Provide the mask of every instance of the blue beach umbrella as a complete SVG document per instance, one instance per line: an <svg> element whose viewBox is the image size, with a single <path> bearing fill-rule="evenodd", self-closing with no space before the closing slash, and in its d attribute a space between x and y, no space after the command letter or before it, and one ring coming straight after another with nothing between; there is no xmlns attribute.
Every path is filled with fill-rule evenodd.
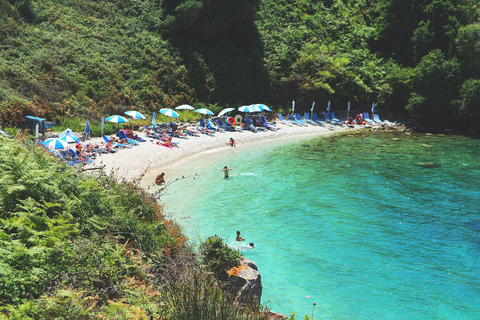
<svg viewBox="0 0 480 320"><path fill-rule="evenodd" d="M160 112L161 113L166 116L176 118L180 117L179 116L179 115L175 110L168 108L163 108L165 109L161 109Z"/></svg>
<svg viewBox="0 0 480 320"><path fill-rule="evenodd" d="M63 149L67 147L68 145L68 143L64 140L60 138L50 138L52 139L48 139L43 142L43 145L49 149Z"/></svg>
<svg viewBox="0 0 480 320"><path fill-rule="evenodd" d="M293 99L292 104L292 114L294 114L295 106L295 102Z"/></svg>
<svg viewBox="0 0 480 320"><path fill-rule="evenodd" d="M331 103L329 100L328 103L327 112L330 112L331 110Z"/></svg>
<svg viewBox="0 0 480 320"><path fill-rule="evenodd" d="M118 130L118 123L127 123L128 121L129 120L121 116L117 115L114 115L107 118L105 119L110 122L115 123L117 124L116 127L117 132Z"/></svg>
<svg viewBox="0 0 480 320"><path fill-rule="evenodd" d="M350 101L348 102L347 115L347 120L349 118L349 114L351 105Z"/></svg>
<svg viewBox="0 0 480 320"><path fill-rule="evenodd" d="M105 119L107 121L114 123L127 123L128 121L128 119L127 119L122 116L117 115L113 115Z"/></svg>
<svg viewBox="0 0 480 320"><path fill-rule="evenodd" d="M271 108L263 104L255 104L254 106L259 108L261 112L262 111L272 111Z"/></svg>
<svg viewBox="0 0 480 320"><path fill-rule="evenodd" d="M254 112L254 109L252 105L245 105L240 107L237 109L241 112Z"/></svg>
<svg viewBox="0 0 480 320"><path fill-rule="evenodd" d="M375 104L373 101L372 105L372 109L371 110L373 115L375 112Z"/></svg>
<svg viewBox="0 0 480 320"><path fill-rule="evenodd" d="M101 127L102 137L103 135L104 128L105 122L105 118L106 117L102 116L101 121Z"/></svg>
<svg viewBox="0 0 480 320"><path fill-rule="evenodd" d="M311 118L313 118L313 112L315 105L315 100L312 104L311 111Z"/></svg>

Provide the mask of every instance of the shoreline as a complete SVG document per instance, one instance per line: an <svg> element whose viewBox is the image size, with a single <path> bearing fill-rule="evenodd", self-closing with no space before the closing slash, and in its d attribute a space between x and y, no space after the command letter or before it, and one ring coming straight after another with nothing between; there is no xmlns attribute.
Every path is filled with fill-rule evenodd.
<svg viewBox="0 0 480 320"><path fill-rule="evenodd" d="M103 154L96 157L90 166L102 167L106 174L114 174L117 179L125 179L129 181L140 181L140 186L146 190L153 185L153 181L159 173L167 171L167 176L171 177L175 167L193 157L208 152L214 152L224 149L234 149L227 143L232 137L238 145L234 148L240 150L245 147L250 147L256 143L281 140L299 140L339 132L359 130L365 126L358 126L351 128L344 125L335 125L329 124L323 125L307 124L309 125L283 124L277 123L279 130L275 131L264 130L264 132L258 131L257 133L244 130L232 132L225 131L217 132L213 135L200 134L200 136L192 136L185 138L174 138L173 142L178 142L177 146L170 148L154 144L157 140L148 137L142 132L134 132L140 137L146 140L135 145L117 149L116 153ZM98 137L85 141L85 143L102 143Z"/></svg>

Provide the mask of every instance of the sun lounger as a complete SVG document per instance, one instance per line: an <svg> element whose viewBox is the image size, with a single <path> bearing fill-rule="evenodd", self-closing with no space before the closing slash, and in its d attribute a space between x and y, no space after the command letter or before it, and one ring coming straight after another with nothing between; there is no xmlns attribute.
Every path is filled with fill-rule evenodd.
<svg viewBox="0 0 480 320"><path fill-rule="evenodd" d="M291 120L284 119L282 114L277 114L280 121L284 123L290 124L293 123Z"/></svg>
<svg viewBox="0 0 480 320"><path fill-rule="evenodd" d="M264 116L262 115L261 114L260 120L263 126L268 129L270 130L274 130L275 131L279 129L279 128L272 124L268 122Z"/></svg>
<svg viewBox="0 0 480 320"><path fill-rule="evenodd" d="M301 116L297 113L295 115L295 120L303 124L308 124L308 122L302 120Z"/></svg>
<svg viewBox="0 0 480 320"><path fill-rule="evenodd" d="M296 124L303 125L303 123L299 121L296 120L292 114L287 115L289 116L289 120Z"/></svg>
<svg viewBox="0 0 480 320"><path fill-rule="evenodd" d="M310 118L310 114L308 113L304 113L305 122L306 120L307 122L313 124L317 124L315 125L320 124L316 122Z"/></svg>
<svg viewBox="0 0 480 320"><path fill-rule="evenodd" d="M317 113L313 113L312 116L312 120L318 123L323 125L327 123L319 119Z"/></svg>
<svg viewBox="0 0 480 320"><path fill-rule="evenodd" d="M377 123L382 123L382 119L381 121L378 115L379 114L373 114L373 121Z"/></svg>
<svg viewBox="0 0 480 320"><path fill-rule="evenodd" d="M128 138L125 132L126 131L120 130L117 135L119 139L124 140L122 139L126 139L128 145L136 145L139 143L132 139L130 139Z"/></svg>
<svg viewBox="0 0 480 320"><path fill-rule="evenodd" d="M231 125L229 126L221 121L220 119L216 119L216 121L220 128L222 128L229 131L235 131L235 129Z"/></svg>
<svg viewBox="0 0 480 320"><path fill-rule="evenodd" d="M331 120L330 115L328 112L326 113L325 114L325 118L326 122L330 123L331 124L335 124L335 122Z"/></svg>
<svg viewBox="0 0 480 320"><path fill-rule="evenodd" d="M337 118L336 117L334 112L330 112L330 120L334 122L335 123L339 124L343 124L342 121L341 121Z"/></svg>
<svg viewBox="0 0 480 320"><path fill-rule="evenodd" d="M368 112L365 112L363 113L364 117L364 121L366 121L368 123L373 123L373 121L374 120L370 119L369 114Z"/></svg>

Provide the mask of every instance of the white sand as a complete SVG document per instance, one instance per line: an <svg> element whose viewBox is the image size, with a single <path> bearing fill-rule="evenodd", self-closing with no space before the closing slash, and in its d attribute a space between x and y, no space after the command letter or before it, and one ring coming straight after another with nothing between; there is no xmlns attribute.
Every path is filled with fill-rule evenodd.
<svg viewBox="0 0 480 320"><path fill-rule="evenodd" d="M117 153L103 154L95 159L92 166L103 166L106 173L114 173L116 177L120 179L124 178L130 181L142 178L141 187L151 185L156 176L161 172L165 172L169 178L171 174L167 168L175 162L210 150L221 148L232 148L227 144L231 137L235 140L238 150L248 144L263 141L282 139L303 139L340 131L355 130L344 125L318 125L310 124L306 125L286 124L277 122L277 126L282 129L273 132L269 130L254 132L244 130L233 132L221 131L211 135L202 134L198 137L192 136L185 138L174 138L173 142L178 142L178 146L170 148L154 144L157 140L147 137L141 132L135 132L147 142L140 142L136 145L118 149ZM102 143L97 139L93 139L93 143Z"/></svg>

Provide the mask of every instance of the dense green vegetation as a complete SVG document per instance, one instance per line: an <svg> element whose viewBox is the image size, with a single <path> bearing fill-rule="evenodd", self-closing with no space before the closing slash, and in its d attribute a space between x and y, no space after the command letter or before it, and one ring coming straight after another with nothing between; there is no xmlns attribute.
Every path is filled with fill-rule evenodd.
<svg viewBox="0 0 480 320"><path fill-rule="evenodd" d="M106 319L116 318L128 319L258 319L262 316L256 311L242 309L220 290L216 280L205 271L226 272L229 267L224 264L215 270L208 268L210 256L222 258L217 252L231 256L233 250L223 246L205 250L199 260L186 244L184 237L176 225L163 217L161 208L153 195L147 194L134 183L119 182L112 176L89 174L58 161L43 149L29 143L0 137L0 319L87 319L95 317Z"/></svg>
<svg viewBox="0 0 480 320"><path fill-rule="evenodd" d="M185 103L206 106L216 105L237 107L244 104L263 102L281 111L290 107L292 99L296 101L298 110L308 110L314 100L323 110L330 99L334 109L344 109L349 100L354 108L366 111L374 101L380 114L409 113L418 116L419 121L443 127L473 125L480 113L477 99L480 95L479 63L480 47L479 3L474 0L330 0L326 1L258 0L147 0L96 1L84 0L0 0L0 121L5 125L19 124L22 118L17 115L33 114L57 121L73 115L92 118L136 108L147 113Z"/></svg>

